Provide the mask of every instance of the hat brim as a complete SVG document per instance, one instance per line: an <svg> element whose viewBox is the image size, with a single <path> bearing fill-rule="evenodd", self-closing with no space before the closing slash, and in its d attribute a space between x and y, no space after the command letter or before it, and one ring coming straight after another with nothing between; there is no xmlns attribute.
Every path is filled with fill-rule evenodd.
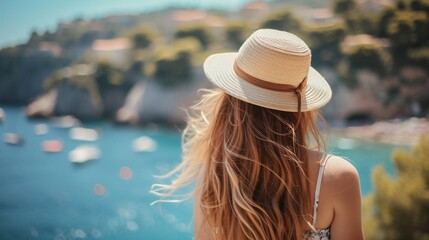
<svg viewBox="0 0 429 240"><path fill-rule="evenodd" d="M298 112L298 107L297 98L294 92L284 92L271 90L259 87L248 82L239 77L232 68L238 53L233 52L231 53L222 53L209 56L204 63L204 72L208 79L215 85L223 90L228 94L239 99L262 107L284 111L293 112ZM302 112L318 109L328 103L332 96L331 88L327 82L314 68L310 67L307 78L306 90L302 92L301 107Z"/></svg>

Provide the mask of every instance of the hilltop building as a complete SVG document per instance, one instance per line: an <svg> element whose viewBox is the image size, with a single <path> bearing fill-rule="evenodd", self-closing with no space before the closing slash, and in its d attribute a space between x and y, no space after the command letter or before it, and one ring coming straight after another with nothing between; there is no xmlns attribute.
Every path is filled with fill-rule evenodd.
<svg viewBox="0 0 429 240"><path fill-rule="evenodd" d="M112 64L118 66L126 66L130 59L131 49L132 45L129 39L125 38L118 38L114 39L102 39L94 41L91 47L91 55L94 61L102 61L107 60Z"/></svg>

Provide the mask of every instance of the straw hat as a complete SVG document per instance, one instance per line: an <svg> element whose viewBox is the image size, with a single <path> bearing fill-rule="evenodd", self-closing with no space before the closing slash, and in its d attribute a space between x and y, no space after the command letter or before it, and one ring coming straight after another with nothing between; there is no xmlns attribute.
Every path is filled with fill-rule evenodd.
<svg viewBox="0 0 429 240"><path fill-rule="evenodd" d="M305 42L295 35L287 32L269 29L260 29L253 33L243 44L238 52L214 54L208 57L204 63L204 71L209 80L228 94L241 100L260 106L272 109L291 112L304 112L319 108L326 104L330 99L332 95L331 89L326 81L315 69L310 66L311 58L311 52Z"/></svg>

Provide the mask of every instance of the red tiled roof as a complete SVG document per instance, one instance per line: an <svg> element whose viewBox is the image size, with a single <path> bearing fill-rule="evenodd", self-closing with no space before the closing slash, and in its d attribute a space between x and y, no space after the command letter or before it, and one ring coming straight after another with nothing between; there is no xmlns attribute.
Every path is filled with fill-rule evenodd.
<svg viewBox="0 0 429 240"><path fill-rule="evenodd" d="M262 1L254 1L245 5L242 9L245 10L255 11L256 10L265 10L269 9L269 5L266 2Z"/></svg>
<svg viewBox="0 0 429 240"><path fill-rule="evenodd" d="M129 39L125 38L117 38L115 39L103 39L95 40L93 44L92 43L92 48L93 50L104 51L111 51L115 50L128 49L131 47L131 43Z"/></svg>
<svg viewBox="0 0 429 240"><path fill-rule="evenodd" d="M204 11L198 10L179 10L173 12L173 19L177 21L192 21L204 19L207 15L208 14Z"/></svg>

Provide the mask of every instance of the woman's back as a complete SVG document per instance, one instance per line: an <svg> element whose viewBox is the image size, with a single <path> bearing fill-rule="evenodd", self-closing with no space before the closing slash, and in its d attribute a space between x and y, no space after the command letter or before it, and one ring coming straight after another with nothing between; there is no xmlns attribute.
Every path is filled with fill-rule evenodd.
<svg viewBox="0 0 429 240"><path fill-rule="evenodd" d="M308 175L310 184L311 196L313 207L317 207L317 215L314 225L316 232L307 226L303 226L304 234L307 239L363 239L363 234L361 222L361 209L360 194L359 177L355 167L346 160L338 156L332 155L328 155L315 151L309 151L310 163L308 166ZM196 184L194 222L196 240L212 240L211 229L205 220L200 208L200 192L198 190L202 183L204 177L200 175ZM319 199L318 204L315 202L317 183L320 170L322 170ZM325 164L325 168L320 168L321 164ZM310 214L314 217L313 209Z"/></svg>
<svg viewBox="0 0 429 240"><path fill-rule="evenodd" d="M191 184L195 178L199 179L195 197L195 223L196 239L236 240L247 239L269 240L302 239L305 232L328 228L333 239L362 239L360 216L360 195L358 175L353 166L343 159L333 156L325 159L325 148L317 125L318 109L327 103L332 96L332 92L326 80L311 65L311 51L300 38L290 33L271 29L262 29L253 33L245 42L237 53L224 53L211 55L204 61L204 71L208 79L220 89L209 91L194 108L195 112L190 118L183 135L183 162L167 176L180 173L179 177L170 185L155 185L154 192L161 196L170 197L178 188ZM320 179L320 189L316 188L318 179Z"/></svg>

